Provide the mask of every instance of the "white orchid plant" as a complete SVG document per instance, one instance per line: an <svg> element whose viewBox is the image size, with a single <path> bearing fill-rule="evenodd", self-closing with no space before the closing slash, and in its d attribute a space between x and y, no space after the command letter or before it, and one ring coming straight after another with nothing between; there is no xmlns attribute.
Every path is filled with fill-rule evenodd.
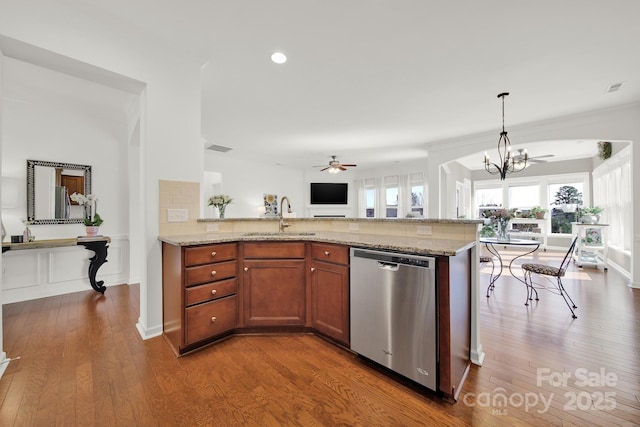
<svg viewBox="0 0 640 427"><path fill-rule="evenodd" d="M70 197L71 200L75 202L84 207L84 226L99 226L104 222L100 216L97 212L97 203L98 199L97 196L90 194L86 196L80 193L73 193Z"/></svg>

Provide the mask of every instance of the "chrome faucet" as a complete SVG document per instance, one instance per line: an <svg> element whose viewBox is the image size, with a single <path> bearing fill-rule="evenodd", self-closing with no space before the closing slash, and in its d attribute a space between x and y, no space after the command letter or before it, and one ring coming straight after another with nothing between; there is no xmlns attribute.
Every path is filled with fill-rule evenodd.
<svg viewBox="0 0 640 427"><path fill-rule="evenodd" d="M290 202L287 196L283 196L281 200L280 209L280 223L279 228L280 232L284 232L285 228L290 226L292 224L286 223L285 222L283 216L283 204L286 199L287 203L287 207L288 205L287 211L288 213L292 213Z"/></svg>

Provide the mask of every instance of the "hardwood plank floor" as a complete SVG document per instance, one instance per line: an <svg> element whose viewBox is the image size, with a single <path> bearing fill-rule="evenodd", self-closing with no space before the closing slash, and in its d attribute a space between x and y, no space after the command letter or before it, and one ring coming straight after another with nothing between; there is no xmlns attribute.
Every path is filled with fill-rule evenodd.
<svg viewBox="0 0 640 427"><path fill-rule="evenodd" d="M561 297L542 289L539 301L524 307L525 286L507 274L499 279L490 298L484 298L490 267L484 266L481 276L481 313L482 339L486 356L483 367L473 366L458 401L455 405L391 379L354 355L311 335L249 336L235 337L184 357L176 358L161 337L142 342L135 327L138 316L139 294L138 286L111 286L104 296L88 291L3 306L5 350L12 360L0 382L0 426L102 425L145 426L201 425L224 426L296 426L545 425L581 426L588 425L640 425L640 290L631 290L614 270L579 269L573 263L563 283L578 307L574 320ZM535 254L530 259L559 264L562 254L551 252Z"/></svg>

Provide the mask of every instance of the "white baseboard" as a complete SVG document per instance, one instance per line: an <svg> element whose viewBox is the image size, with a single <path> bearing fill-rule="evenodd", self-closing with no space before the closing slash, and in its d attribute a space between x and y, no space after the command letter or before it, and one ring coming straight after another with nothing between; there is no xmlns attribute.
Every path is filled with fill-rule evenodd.
<svg viewBox="0 0 640 427"><path fill-rule="evenodd" d="M11 360L9 359L7 359L6 354L7 353L4 352L0 353L0 378L2 378L2 376Z"/></svg>
<svg viewBox="0 0 640 427"><path fill-rule="evenodd" d="M143 340L154 338L161 335L163 331L162 325L157 326L152 328L147 328L138 321L136 324L136 327L140 335Z"/></svg>

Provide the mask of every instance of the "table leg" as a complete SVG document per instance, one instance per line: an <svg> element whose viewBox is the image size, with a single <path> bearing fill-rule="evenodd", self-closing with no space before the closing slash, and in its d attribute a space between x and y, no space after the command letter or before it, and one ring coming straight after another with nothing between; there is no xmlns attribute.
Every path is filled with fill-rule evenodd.
<svg viewBox="0 0 640 427"><path fill-rule="evenodd" d="M108 246L106 241L95 241L93 242L80 242L77 244L85 246L83 247L94 252L94 256L90 258L90 264L88 269L88 273L91 286L94 290L103 294L106 290L106 286L104 286L104 281L96 281L97 270L107 261L107 250Z"/></svg>
<svg viewBox="0 0 640 427"><path fill-rule="evenodd" d="M489 285L487 289L486 297L489 298L489 293L494 290L496 281L501 275L503 271L503 264L502 259L499 252L495 248L492 244L485 243L485 246L489 253L490 253L498 259L499 269L498 273L493 276L493 269L490 277L490 281Z"/></svg>

